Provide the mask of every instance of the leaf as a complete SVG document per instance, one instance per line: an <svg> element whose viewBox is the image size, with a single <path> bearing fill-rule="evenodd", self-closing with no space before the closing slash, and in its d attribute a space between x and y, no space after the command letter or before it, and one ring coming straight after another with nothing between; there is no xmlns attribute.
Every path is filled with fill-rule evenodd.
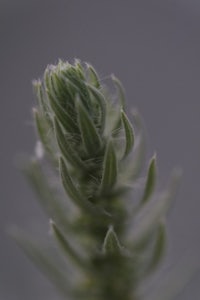
<svg viewBox="0 0 200 300"><path fill-rule="evenodd" d="M89 78L91 83L95 88L100 89L101 87L99 78L97 73L93 67L89 64L88 63L86 64L89 75Z"/></svg>
<svg viewBox="0 0 200 300"><path fill-rule="evenodd" d="M87 86L90 91L94 97L99 106L101 110L101 114L100 127L100 131L102 134L105 128L106 109L106 102L104 97L102 93L97 89L89 84L87 84Z"/></svg>
<svg viewBox="0 0 200 300"><path fill-rule="evenodd" d="M104 240L103 247L103 253L106 254L110 255L115 254L120 254L121 252L121 247L117 236L111 225L107 232Z"/></svg>
<svg viewBox="0 0 200 300"><path fill-rule="evenodd" d="M102 146L101 140L96 128L90 116L86 110L83 106L81 102L78 99L77 104L78 119L79 125L79 129L80 127L82 141L86 151L89 155L94 155L100 151Z"/></svg>
<svg viewBox="0 0 200 300"><path fill-rule="evenodd" d="M144 193L142 198L141 203L142 204L146 203L150 198L152 195L154 191L156 182L156 156L154 155L150 161L148 169L147 176L146 180Z"/></svg>
<svg viewBox="0 0 200 300"><path fill-rule="evenodd" d="M169 185L165 192L164 192L160 195L156 195L154 201L149 202L141 209L140 214L136 217L135 224L135 229L133 233L133 240L135 244L136 245L142 243L152 232L158 225L159 224L161 219L167 214L171 206L171 203L175 196L177 192L180 180L180 172L177 170L175 170L171 177L171 180Z"/></svg>
<svg viewBox="0 0 200 300"><path fill-rule="evenodd" d="M79 59L75 59L75 67L78 74L82 80L85 80L84 69Z"/></svg>
<svg viewBox="0 0 200 300"><path fill-rule="evenodd" d="M59 121L65 129L66 131L70 133L75 134L79 133L77 125L73 119L74 118L71 118L67 111L62 108L58 101L52 93L53 92L48 92L49 101L52 109Z"/></svg>
<svg viewBox="0 0 200 300"><path fill-rule="evenodd" d="M103 165L103 171L102 175L101 184L100 188L102 193L107 193L113 187L117 180L117 172L118 174L117 165L117 160L114 148L112 141L109 141L106 149L105 154Z"/></svg>
<svg viewBox="0 0 200 300"><path fill-rule="evenodd" d="M111 77L118 90L120 102L121 102L121 106L124 111L125 108L125 92L122 84L118 78L113 75Z"/></svg>
<svg viewBox="0 0 200 300"><path fill-rule="evenodd" d="M91 110L91 101L89 92L87 86L86 82L80 77L79 72L77 72L76 68L75 68L71 66L70 68L63 72L64 76L76 92L80 97L81 101L83 104L85 108L89 113Z"/></svg>
<svg viewBox="0 0 200 300"><path fill-rule="evenodd" d="M96 214L97 212L97 211L93 205L86 199L85 199L83 195L80 194L77 188L73 182L63 158L61 156L60 161L60 173L63 185L66 192L71 199L75 201L74 202L78 207L82 209L87 213L92 214Z"/></svg>
<svg viewBox="0 0 200 300"><path fill-rule="evenodd" d="M62 71L54 73L51 77L52 93L55 97L57 101L57 102L62 108L66 113L67 111L68 116L71 117L72 121L76 124L76 123L75 102L75 100L74 102L76 92L67 81L67 80L63 78Z"/></svg>
<svg viewBox="0 0 200 300"><path fill-rule="evenodd" d="M71 258L76 264L82 268L86 269L87 265L83 260L75 251L71 246L64 236L64 234L63 234L55 223L56 222L51 221L50 223L56 240L58 244L63 251L63 253Z"/></svg>
<svg viewBox="0 0 200 300"><path fill-rule="evenodd" d="M128 162L129 164L126 169L128 176L131 180L133 180L137 179L141 172L142 171L145 159L146 145L145 132L143 123L140 116L138 112L134 110L132 113L136 131L133 154L133 160L132 158L133 163Z"/></svg>
<svg viewBox="0 0 200 300"><path fill-rule="evenodd" d="M134 145L134 131L132 126L128 118L123 110L121 110L121 114L122 122L124 127L126 139L126 146L124 154L124 157L126 157L131 151Z"/></svg>
<svg viewBox="0 0 200 300"><path fill-rule="evenodd" d="M68 283L69 281L66 276L66 275L67 274L62 271L61 267L56 264L55 257L49 255L49 248L48 250L43 248L36 242L35 242L29 238L24 234L18 230L14 229L10 233L12 237L13 237L17 244L24 252L33 262L47 277L58 289L66 298L70 293L70 289L71 289Z"/></svg>
<svg viewBox="0 0 200 300"><path fill-rule="evenodd" d="M44 113L48 111L48 103L45 98L44 96L44 92L42 86L42 82L39 80L34 80L33 83L33 85L35 92L38 102L40 109L40 110Z"/></svg>
<svg viewBox="0 0 200 300"><path fill-rule="evenodd" d="M52 91L51 82L51 66L48 66L45 71L44 76L44 82L45 90L46 92L50 92Z"/></svg>
<svg viewBox="0 0 200 300"><path fill-rule="evenodd" d="M81 169L82 170L86 169L85 168L84 162L80 159L76 152L71 146L71 141L68 142L67 140L67 136L65 135L64 134L60 125L58 121L54 117L54 124L56 137L58 145L62 154L69 163L73 166L75 166Z"/></svg>
<svg viewBox="0 0 200 300"><path fill-rule="evenodd" d="M50 119L48 123L47 121L43 115L36 109L34 107L33 112L33 114L35 121L37 132L42 143L44 148L49 155L50 153L51 158L54 160L55 160L54 153L52 147L52 143L50 139L50 134L52 130L53 126L51 128L50 126Z"/></svg>

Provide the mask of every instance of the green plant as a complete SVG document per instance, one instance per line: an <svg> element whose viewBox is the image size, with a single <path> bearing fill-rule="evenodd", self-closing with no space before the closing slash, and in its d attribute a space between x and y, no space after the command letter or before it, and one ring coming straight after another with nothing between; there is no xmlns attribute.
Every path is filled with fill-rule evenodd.
<svg viewBox="0 0 200 300"><path fill-rule="evenodd" d="M143 299L142 295L146 280L157 268L165 252L166 238L165 218L169 210L171 202L176 192L179 175L175 171L166 190L160 192L156 187L157 175L155 154L150 161L145 176L140 175L145 165L145 141L142 123L138 114L134 112L131 117L132 123L127 115L124 92L121 82L115 77L111 75L111 81L117 89L114 97L103 84L94 68L88 64L83 65L77 59L73 65L60 61L57 66L48 66L45 72L43 80L34 81L34 86L38 100L37 107L33 110L39 141L36 148L36 155L25 165L24 169L27 176L38 195L41 204L50 219L50 224L53 235L49 238L54 240L57 246L56 250L51 244L41 245L19 232L15 232L15 236L18 243L23 249L57 287L66 299L109 300L134 300ZM162 300L171 299L174 294L174 289L169 293L165 291L159 293L158 287L158 296L152 299L149 293L147 299Z"/></svg>

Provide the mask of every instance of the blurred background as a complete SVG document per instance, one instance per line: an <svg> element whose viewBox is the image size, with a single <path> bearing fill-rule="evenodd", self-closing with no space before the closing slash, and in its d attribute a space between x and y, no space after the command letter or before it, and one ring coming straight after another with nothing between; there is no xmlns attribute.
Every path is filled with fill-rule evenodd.
<svg viewBox="0 0 200 300"><path fill-rule="evenodd" d="M6 228L13 224L27 228L33 227L38 230L47 223L29 186L16 166L16 156L21 153L32 154L36 139L32 123L31 109L35 104L31 83L32 79L41 77L47 64L56 63L60 59L73 61L74 57L92 63L103 78L113 73L121 79L125 88L129 107L136 107L143 117L147 131L148 149L149 156L157 151L160 180L160 185L164 187L168 180L171 170L178 165L184 170L180 191L169 217L168 233L169 231L168 264L174 265L182 256L187 261L193 258L200 262L200 133L200 0L103 0L99 1L91 0L28 0L0 0L0 85L1 89L0 130L1 145L0 150L1 193L0 204L0 300L14 300L57 299L55 291L51 286L29 261L6 234ZM200 275L197 275L177 299L199 299L200 291Z"/></svg>

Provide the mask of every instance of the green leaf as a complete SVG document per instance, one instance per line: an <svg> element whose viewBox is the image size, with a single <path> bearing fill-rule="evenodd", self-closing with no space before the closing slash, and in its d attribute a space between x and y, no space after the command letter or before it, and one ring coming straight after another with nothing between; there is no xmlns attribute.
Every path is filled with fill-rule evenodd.
<svg viewBox="0 0 200 300"><path fill-rule="evenodd" d="M119 96L120 101L122 109L125 110L125 103L126 105L125 96L125 92L122 84L118 78L113 75L111 77L118 90Z"/></svg>
<svg viewBox="0 0 200 300"><path fill-rule="evenodd" d="M49 255L50 250L40 246L42 245L37 242L32 240L23 233L16 229L13 229L10 233L11 235L15 240L17 244L24 252L33 262L47 277L58 289L65 297L68 297L71 291L70 292L69 280L66 276L66 271L65 274L62 267L56 264L56 260L55 257Z"/></svg>
<svg viewBox="0 0 200 300"><path fill-rule="evenodd" d="M66 110L63 109L56 98L55 95L52 94L52 92L48 92L49 101L52 109L59 121L68 133L77 134L79 133L78 128L76 123Z"/></svg>
<svg viewBox="0 0 200 300"><path fill-rule="evenodd" d="M54 117L54 124L56 137L58 145L62 154L69 163L73 166L75 166L81 169L82 170L86 169L85 168L84 162L82 161L74 149L71 145L72 145L71 137L69 137L63 133L62 129L58 121ZM69 142L68 140L69 138Z"/></svg>
<svg viewBox="0 0 200 300"><path fill-rule="evenodd" d="M121 252L121 247L117 236L112 226L111 225L107 232L104 240L103 247L103 253L106 254L110 255L115 254L120 254Z"/></svg>
<svg viewBox="0 0 200 300"><path fill-rule="evenodd" d="M52 143L50 139L51 135L51 133L53 126L53 122L51 127L50 125L50 119L48 123L43 114L41 113L36 109L34 107L33 111L37 132L42 143L44 148L49 155L50 153L50 155L53 160L55 160L54 153L52 147Z"/></svg>
<svg viewBox="0 0 200 300"><path fill-rule="evenodd" d="M78 117L79 127L81 132L81 136L83 144L87 153L90 155L94 155L100 151L102 146L101 140L96 128L90 116L86 110L83 106L81 102L78 99L77 104Z"/></svg>
<svg viewBox="0 0 200 300"><path fill-rule="evenodd" d="M171 203L175 196L177 192L180 180L180 173L177 169L171 176L171 180L167 189L160 195L156 195L154 199L143 206L140 212L136 217L135 222L135 228L133 234L133 240L135 244L136 245L142 243L153 231L160 223L160 220L164 217L165 217L169 210L171 206Z"/></svg>
<svg viewBox="0 0 200 300"><path fill-rule="evenodd" d="M91 85L89 84L87 84L87 86L90 91L94 97L99 106L101 110L101 116L100 116L101 118L99 124L100 122L100 131L102 134L105 128L106 109L106 102L104 97L102 93L97 89Z"/></svg>
<svg viewBox="0 0 200 300"><path fill-rule="evenodd" d="M86 269L87 265L87 264L76 252L69 243L63 234L55 223L56 222L51 221L50 223L56 240L58 244L62 250L64 254L71 258L76 264L82 268Z"/></svg>
<svg viewBox="0 0 200 300"><path fill-rule="evenodd" d="M44 92L42 86L42 82L39 80L34 80L33 83L33 87L35 91L39 106L41 111L44 113L48 111L48 103L45 98L44 96Z"/></svg>
<svg viewBox="0 0 200 300"><path fill-rule="evenodd" d="M156 182L156 156L154 155L150 161L148 169L147 176L146 180L144 193L142 198L141 203L142 204L146 203L151 197L154 191Z"/></svg>
<svg viewBox="0 0 200 300"><path fill-rule="evenodd" d="M83 104L85 108L89 113L91 110L91 103L90 94L85 81L80 78L79 72L77 72L76 68L72 67L70 67L65 71L63 72L64 76L67 80L68 83L70 83L71 87L75 89L77 94L80 96L81 101Z"/></svg>
<svg viewBox="0 0 200 300"><path fill-rule="evenodd" d="M126 169L127 171L128 176L129 174L130 179L134 180L137 179L141 172L143 168L145 159L146 147L146 143L144 126L140 116L138 112L134 110L133 112L132 110L133 120L135 125L136 133L134 145L133 157L133 161L132 165L130 162Z"/></svg>
<svg viewBox="0 0 200 300"><path fill-rule="evenodd" d="M75 68L79 76L82 80L85 80L84 69L79 59L75 59Z"/></svg>
<svg viewBox="0 0 200 300"><path fill-rule="evenodd" d="M128 118L123 110L122 109L121 114L122 122L124 127L126 139L126 146L124 154L124 157L126 157L131 151L134 145L134 131L132 126Z"/></svg>
<svg viewBox="0 0 200 300"><path fill-rule="evenodd" d="M45 71L44 76L44 82L45 90L47 93L52 91L51 80L51 66L48 66Z"/></svg>
<svg viewBox="0 0 200 300"><path fill-rule="evenodd" d="M92 85L98 89L102 88L101 87L100 82L98 75L96 71L91 65L87 63L88 64L86 64L89 75L89 78Z"/></svg>
<svg viewBox="0 0 200 300"><path fill-rule="evenodd" d="M75 100L75 94L78 92L71 87L71 86L63 76L62 71L56 71L51 77L52 93L55 97L57 101L64 111L67 112L67 113L75 124L76 124L76 120L75 103L74 98Z"/></svg>
<svg viewBox="0 0 200 300"><path fill-rule="evenodd" d="M112 187L113 187L117 180L117 175L118 171L117 164L117 160L113 144L113 142L109 140L105 154L103 165L103 171L102 175L101 184L100 188L102 193L106 193L109 192Z"/></svg>
<svg viewBox="0 0 200 300"><path fill-rule="evenodd" d="M72 179L69 173L66 165L63 158L61 156L60 161L60 172L63 185L65 190L68 195L74 202L78 207L82 209L87 213L92 214L97 213L97 211L93 205L86 199L85 200L84 196L79 193L79 191L72 180Z"/></svg>

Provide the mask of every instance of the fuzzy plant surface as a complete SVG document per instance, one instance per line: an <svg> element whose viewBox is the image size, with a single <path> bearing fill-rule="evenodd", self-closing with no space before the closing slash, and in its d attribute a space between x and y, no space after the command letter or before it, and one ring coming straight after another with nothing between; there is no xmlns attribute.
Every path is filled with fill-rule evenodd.
<svg viewBox="0 0 200 300"><path fill-rule="evenodd" d="M25 165L24 170L37 195L40 202L50 221L51 233L49 237L50 242L43 244L19 232L14 233L16 240L26 253L59 290L64 299L71 300L79 299L96 300L166 300L173 299L176 291L174 284L175 275L161 281L155 285L151 284L149 291L146 287L148 280L154 274L163 258L166 246L166 217L177 189L178 175L174 173L165 189L160 191L156 186L157 178L156 155L152 156L147 166L145 160L145 137L142 123L139 114L135 112L129 113L126 107L124 90L120 82L115 76L111 76L109 84L105 85L93 67L89 64L75 60L73 64L67 62L59 61L57 65L51 65L46 68L43 78L34 82L34 87L37 97L37 105L33 110L34 118L38 136L35 155ZM173 284L169 285L170 279Z"/></svg>

